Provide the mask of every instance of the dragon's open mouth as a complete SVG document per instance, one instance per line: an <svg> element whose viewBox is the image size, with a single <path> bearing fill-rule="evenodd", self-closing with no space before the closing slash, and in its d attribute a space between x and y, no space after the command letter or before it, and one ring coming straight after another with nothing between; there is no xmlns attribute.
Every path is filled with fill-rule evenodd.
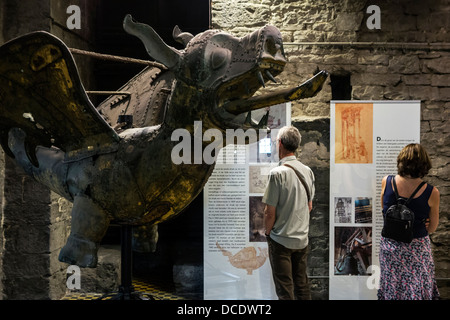
<svg viewBox="0 0 450 320"><path fill-rule="evenodd" d="M267 107L278 104L301 99L313 97L320 91L328 75L327 71L321 71L297 87L278 90L267 94L263 94L256 96L252 95L260 88L263 75L260 69L256 71L256 75L251 73L246 75L245 77L250 79L236 79L240 82L229 86L225 89L230 91L237 90L243 90L250 87L251 84L254 91L247 91L247 94L242 94L242 99L230 100L222 105L223 109L232 114L237 115L242 113ZM270 77L267 73L272 74L273 67L265 69L266 78L270 79Z"/></svg>
<svg viewBox="0 0 450 320"><path fill-rule="evenodd" d="M282 72L286 63L284 61L282 62L270 60L261 60L258 65L259 69L256 73L259 83L261 86L265 87L265 78L270 81L277 83L275 76Z"/></svg>
<svg viewBox="0 0 450 320"><path fill-rule="evenodd" d="M266 86L266 82L270 81L277 84L275 77L283 71L284 65L285 63L263 60L258 63L256 67L242 75L223 85L219 88L217 96L220 97L221 104L218 104L224 106L232 104L239 104L244 101L251 98L260 88ZM246 111L243 111L238 113L230 112L234 114L238 114Z"/></svg>

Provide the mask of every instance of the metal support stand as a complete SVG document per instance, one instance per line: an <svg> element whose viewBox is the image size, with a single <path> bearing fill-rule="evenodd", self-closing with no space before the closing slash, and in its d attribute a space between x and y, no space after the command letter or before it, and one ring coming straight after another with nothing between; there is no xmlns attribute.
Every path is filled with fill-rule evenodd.
<svg viewBox="0 0 450 320"><path fill-rule="evenodd" d="M132 284L132 225L122 225L121 228L121 284L119 287L119 291L116 293L107 294L99 298L102 300L108 298L112 300L155 300L150 294L138 292L134 291L134 288Z"/></svg>

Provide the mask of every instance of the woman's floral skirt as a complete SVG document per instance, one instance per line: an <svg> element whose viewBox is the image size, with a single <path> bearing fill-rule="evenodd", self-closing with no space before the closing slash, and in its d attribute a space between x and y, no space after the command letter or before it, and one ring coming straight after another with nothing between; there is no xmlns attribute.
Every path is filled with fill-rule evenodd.
<svg viewBox="0 0 450 320"><path fill-rule="evenodd" d="M439 299L439 294L435 279L435 268L431 250L430 240L429 236L415 239L410 243L403 243L387 238L381 237L379 258L381 271L378 295L378 300L430 300Z"/></svg>

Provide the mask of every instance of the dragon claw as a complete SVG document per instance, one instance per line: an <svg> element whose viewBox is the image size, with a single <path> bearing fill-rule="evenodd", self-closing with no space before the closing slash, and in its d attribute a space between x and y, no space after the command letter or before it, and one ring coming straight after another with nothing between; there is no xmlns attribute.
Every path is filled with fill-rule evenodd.
<svg viewBox="0 0 450 320"><path fill-rule="evenodd" d="M9 156L14 159L15 157L14 153L13 153L9 147L8 143L9 135L9 129L4 129L0 131L0 143L5 153Z"/></svg>

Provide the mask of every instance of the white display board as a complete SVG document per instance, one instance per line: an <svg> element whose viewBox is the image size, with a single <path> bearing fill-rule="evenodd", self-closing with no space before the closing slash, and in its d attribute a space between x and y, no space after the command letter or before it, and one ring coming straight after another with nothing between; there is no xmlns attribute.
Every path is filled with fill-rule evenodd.
<svg viewBox="0 0 450 320"><path fill-rule="evenodd" d="M383 222L382 210L380 201L381 181L385 175L397 173L396 158L402 148L408 144L420 142L420 101L331 101L330 134L330 203L329 290L329 299L356 299L361 300L376 299L377 287L379 276L379 244Z"/></svg>
<svg viewBox="0 0 450 320"><path fill-rule="evenodd" d="M267 135L256 143L249 145L229 145L221 150L217 159L215 168L204 189L204 300L215 300L276 299L268 253L267 243L264 234L264 217L262 199L268 179L268 175L271 168L278 165L278 156L276 148L276 137L278 129L285 125L290 125L291 104L288 103L270 107L268 126L271 130L269 135L262 130L257 133ZM266 112L262 110L258 114L254 112L255 119L259 119Z"/></svg>

